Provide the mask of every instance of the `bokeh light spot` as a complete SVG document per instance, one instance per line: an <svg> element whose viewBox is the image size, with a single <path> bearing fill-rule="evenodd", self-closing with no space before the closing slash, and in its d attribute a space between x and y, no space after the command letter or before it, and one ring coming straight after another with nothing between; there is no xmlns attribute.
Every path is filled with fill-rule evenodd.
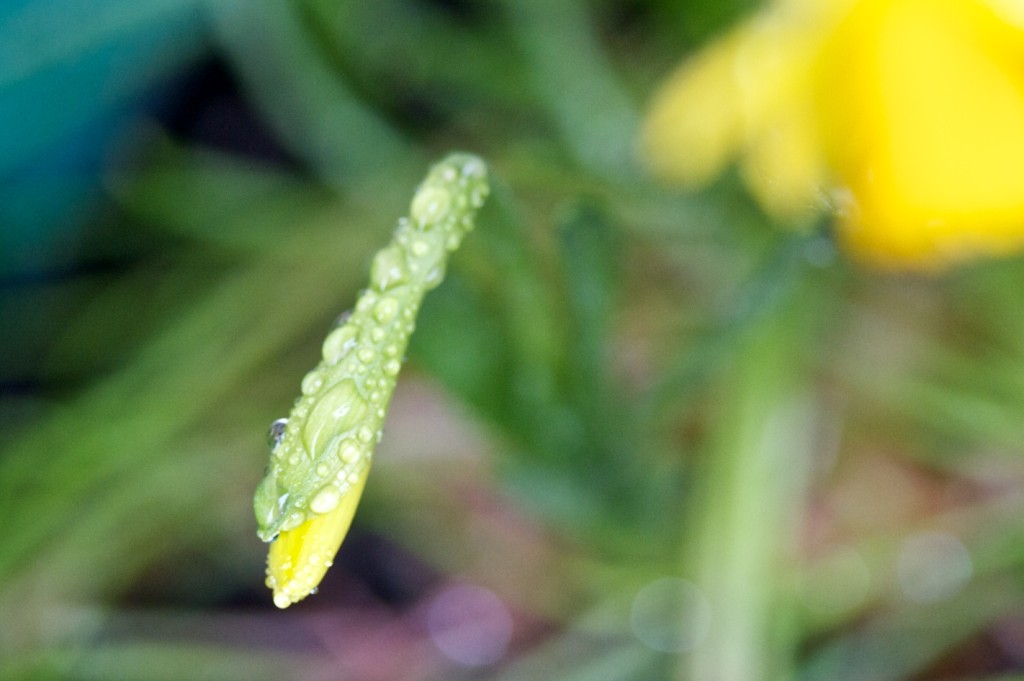
<svg viewBox="0 0 1024 681"><path fill-rule="evenodd" d="M898 558L897 574L901 591L907 599L920 603L930 603L945 600L957 594L971 578L973 571L973 562L966 546L956 536L941 532L922 532L905 539Z"/></svg>
<svg viewBox="0 0 1024 681"><path fill-rule="evenodd" d="M866 598L871 585L871 573L864 559L859 552L848 546L840 546L833 549L817 567L817 572L821 574L821 579L803 585L801 592L804 602L810 609L823 614L838 614L848 612L860 606Z"/></svg>
<svg viewBox="0 0 1024 681"><path fill-rule="evenodd" d="M489 665L501 659L506 653L513 632L513 621L508 609L500 598L488 589L471 585L456 585L446 589L436 596L429 608L427 615L427 624L432 641L445 656L461 665L473 667Z"/></svg>
<svg viewBox="0 0 1024 681"><path fill-rule="evenodd" d="M701 644L707 635L711 622L711 608L707 599L697 586L690 582L679 578L661 578L650 583L641 589L634 598L631 611L630 622L633 633L644 645L661 652L677 653L689 651Z"/></svg>

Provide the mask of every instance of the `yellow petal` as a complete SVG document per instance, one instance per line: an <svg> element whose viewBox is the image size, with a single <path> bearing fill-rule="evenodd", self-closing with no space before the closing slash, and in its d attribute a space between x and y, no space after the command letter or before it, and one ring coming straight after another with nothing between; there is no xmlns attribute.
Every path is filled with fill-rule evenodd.
<svg viewBox="0 0 1024 681"><path fill-rule="evenodd" d="M1024 4L1019 0L985 0L986 4L1004 20L1010 23L1015 24L1019 27L1024 28Z"/></svg>
<svg viewBox="0 0 1024 681"><path fill-rule="evenodd" d="M741 98L734 75L736 53L742 41L742 33L737 32L713 44L678 69L667 81L655 96L641 136L642 153L656 175L670 181L689 186L699 186L707 182L721 171L737 149L742 138L743 124Z"/></svg>
<svg viewBox="0 0 1024 681"><path fill-rule="evenodd" d="M359 480L348 489L331 511L314 516L296 528L281 532L271 545L268 558L267 585L274 590L274 603L280 608L285 608L309 595L319 584L333 560L351 524L368 475L369 466L363 466Z"/></svg>
<svg viewBox="0 0 1024 681"><path fill-rule="evenodd" d="M841 224L846 243L866 258L889 265L931 267L975 256L1003 254L1024 246L1024 77L1024 30L1003 20L986 3L975 0L861 0L842 25L830 49L821 94L832 159L842 180L851 188L858 207Z"/></svg>
<svg viewBox="0 0 1024 681"><path fill-rule="evenodd" d="M742 163L743 177L750 190L767 212L787 222L803 222L820 209L823 202L820 198L825 181L825 164L813 111L809 105L802 106L796 101L750 144Z"/></svg>
<svg viewBox="0 0 1024 681"><path fill-rule="evenodd" d="M733 157L742 154L745 178L765 209L786 220L805 216L813 204L824 173L811 99L814 56L822 43L821 27L832 13L824 13L819 6L795 6L790 4L749 21L684 64L667 82L655 97L642 137L644 155L656 175L688 187L699 187L718 174Z"/></svg>

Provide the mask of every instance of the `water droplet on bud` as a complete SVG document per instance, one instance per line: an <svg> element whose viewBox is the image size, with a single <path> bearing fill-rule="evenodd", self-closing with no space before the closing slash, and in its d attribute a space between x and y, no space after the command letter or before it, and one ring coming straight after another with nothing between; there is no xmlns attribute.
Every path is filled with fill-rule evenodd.
<svg viewBox="0 0 1024 681"><path fill-rule="evenodd" d="M374 318L380 323L384 324L389 322L394 318L398 311L398 303L392 298L384 298L378 303L374 309Z"/></svg>
<svg viewBox="0 0 1024 681"><path fill-rule="evenodd" d="M288 418L279 418L273 422L269 428L267 438L268 445L271 451L274 451L283 439L288 423Z"/></svg>
<svg viewBox="0 0 1024 681"><path fill-rule="evenodd" d="M310 509L315 513L322 514L327 513L335 509L339 504L341 497L340 490L333 485L327 485L318 491L310 503Z"/></svg>

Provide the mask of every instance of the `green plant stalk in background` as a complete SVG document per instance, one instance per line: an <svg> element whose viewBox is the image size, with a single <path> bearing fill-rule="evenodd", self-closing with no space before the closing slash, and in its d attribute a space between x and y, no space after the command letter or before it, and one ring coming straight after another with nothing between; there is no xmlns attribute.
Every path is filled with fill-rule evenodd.
<svg viewBox="0 0 1024 681"><path fill-rule="evenodd" d="M707 599L711 614L705 641L681 661L679 679L744 679L781 680L791 678L795 659L796 615L785 599L792 586L788 584L807 497L807 479L814 455L815 400L808 382L808 352L817 336L812 322L821 305L807 276L792 280L771 314L765 315L744 330L716 411L715 430L703 467L700 486L691 515L698 522L684 529L687 539L686 570Z"/></svg>
<svg viewBox="0 0 1024 681"><path fill-rule="evenodd" d="M268 471L256 490L254 504L260 538L273 543L268 562L268 585L275 590L275 603L282 608L307 596L322 579L350 524L365 481L376 442L381 439L383 423L423 296L443 280L447 259L474 225L474 217L489 191L484 162L472 155L454 154L433 167L412 200L409 217L401 219L391 243L374 256L369 285L348 317L324 340L321 363L301 380L302 392L286 421L277 421L271 429L272 449Z"/></svg>

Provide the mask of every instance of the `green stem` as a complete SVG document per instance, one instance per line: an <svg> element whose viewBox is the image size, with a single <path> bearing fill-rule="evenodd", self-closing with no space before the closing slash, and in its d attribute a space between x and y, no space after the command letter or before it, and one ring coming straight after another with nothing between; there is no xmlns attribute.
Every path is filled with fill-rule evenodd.
<svg viewBox="0 0 1024 681"><path fill-rule="evenodd" d="M804 504L806 480L812 454L813 409L805 379L805 353L811 337L805 287L796 287L776 314L756 321L742 333L734 361L725 374L725 388L714 419L712 443L699 471L701 477L693 515L695 526L688 528L686 565L688 573L707 600L711 617L706 639L682 661L681 679L790 679L794 644L793 619L783 600L790 573L786 562L791 558Z"/></svg>

